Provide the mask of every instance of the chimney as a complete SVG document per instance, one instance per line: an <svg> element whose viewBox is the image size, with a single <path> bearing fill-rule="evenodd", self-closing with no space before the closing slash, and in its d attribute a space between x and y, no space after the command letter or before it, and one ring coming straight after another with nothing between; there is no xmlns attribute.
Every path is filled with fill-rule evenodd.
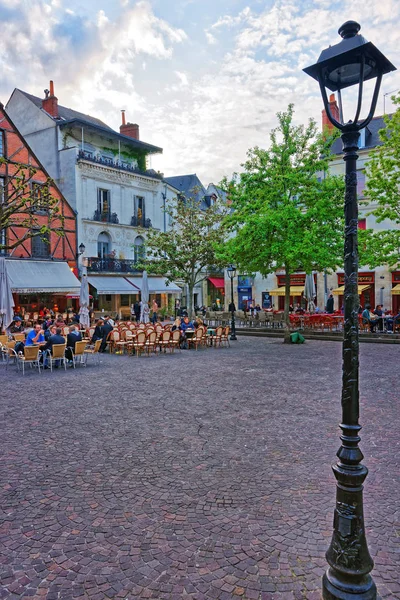
<svg viewBox="0 0 400 600"><path fill-rule="evenodd" d="M139 125L130 123L130 122L126 123L125 116L125 110L121 110L122 116L122 123L120 126L120 133L123 135L139 140Z"/></svg>
<svg viewBox="0 0 400 600"><path fill-rule="evenodd" d="M59 118L58 107L58 100L56 96L55 98L54 91L54 84L52 80L50 82L50 90L44 89L45 97L42 101L42 108L50 115L55 118Z"/></svg>
<svg viewBox="0 0 400 600"><path fill-rule="evenodd" d="M329 105L330 111L333 117L338 121L340 121L339 113L339 109L336 101L335 94L331 94L329 98ZM327 131L328 134L333 133L334 127L329 120L325 108L322 111L322 130L323 132Z"/></svg>

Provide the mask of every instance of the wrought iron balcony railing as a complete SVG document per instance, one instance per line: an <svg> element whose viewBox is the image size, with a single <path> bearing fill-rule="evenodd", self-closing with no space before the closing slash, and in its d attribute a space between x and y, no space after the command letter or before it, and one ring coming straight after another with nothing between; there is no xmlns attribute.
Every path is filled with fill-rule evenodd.
<svg viewBox="0 0 400 600"><path fill-rule="evenodd" d="M94 213L93 218L94 221L107 222L105 223L119 224L119 220L117 214L98 210L97 209Z"/></svg>
<svg viewBox="0 0 400 600"><path fill-rule="evenodd" d="M105 166L112 167L112 168L152 178L162 180L164 175L158 173L153 170L144 171L126 164L120 162L120 161L105 157L97 156L89 152L80 150L78 154L77 160L84 160Z"/></svg>
<svg viewBox="0 0 400 600"><path fill-rule="evenodd" d="M92 272L103 273L107 272L110 273L133 273L138 271L135 259L123 259L109 258L87 257L87 268L88 272Z"/></svg>
<svg viewBox="0 0 400 600"><path fill-rule="evenodd" d="M138 217L134 215L133 215L131 219L131 221L130 225L134 227L152 228L152 224L151 219L147 218L148 219L143 219L142 217Z"/></svg>

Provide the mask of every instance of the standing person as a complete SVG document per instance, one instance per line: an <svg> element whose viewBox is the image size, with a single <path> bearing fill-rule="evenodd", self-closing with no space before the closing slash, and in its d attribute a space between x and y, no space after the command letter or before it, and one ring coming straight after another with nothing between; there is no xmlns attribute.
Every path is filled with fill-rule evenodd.
<svg viewBox="0 0 400 600"><path fill-rule="evenodd" d="M327 301L326 306L326 311L328 314L332 314L334 311L334 299L332 294L330 294Z"/></svg>
<svg viewBox="0 0 400 600"><path fill-rule="evenodd" d="M153 313L152 318L152 322L154 325L157 321L157 314L158 308L159 308L156 300L154 299L152 303L152 309Z"/></svg>
<svg viewBox="0 0 400 600"><path fill-rule="evenodd" d="M140 321L140 308L141 310L140 304L138 300L137 299L133 306L134 315L137 323L138 322Z"/></svg>
<svg viewBox="0 0 400 600"><path fill-rule="evenodd" d="M111 320L109 316L105 316L104 319L104 324L102 328L103 334L102 342L99 351L103 353L105 352L107 344L107 339L109 334L113 329L113 325L111 324Z"/></svg>

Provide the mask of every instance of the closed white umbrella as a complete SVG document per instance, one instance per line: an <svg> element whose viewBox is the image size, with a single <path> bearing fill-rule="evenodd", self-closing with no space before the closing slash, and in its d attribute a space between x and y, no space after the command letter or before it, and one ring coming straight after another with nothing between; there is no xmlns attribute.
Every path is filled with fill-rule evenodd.
<svg viewBox="0 0 400 600"><path fill-rule="evenodd" d="M149 309L148 305L149 299L149 291L147 271L143 271L142 277L141 294L141 308L140 321L145 323L149 322Z"/></svg>
<svg viewBox="0 0 400 600"><path fill-rule="evenodd" d="M13 320L14 314L13 308L14 306L14 302L11 289L11 283L7 271L7 265L3 256L0 259L0 323L1 321L0 332L3 328L5 330L9 327Z"/></svg>
<svg viewBox="0 0 400 600"><path fill-rule="evenodd" d="M304 293L304 297L306 298L308 305L308 307L310 307L310 303L313 302L316 295L316 290L315 286L314 277L312 273L310 274L306 274L305 283Z"/></svg>
<svg viewBox="0 0 400 600"><path fill-rule="evenodd" d="M89 285L86 274L84 274L81 281L80 298L80 308L79 313L80 317L79 320L81 325L85 327L90 327L89 306Z"/></svg>

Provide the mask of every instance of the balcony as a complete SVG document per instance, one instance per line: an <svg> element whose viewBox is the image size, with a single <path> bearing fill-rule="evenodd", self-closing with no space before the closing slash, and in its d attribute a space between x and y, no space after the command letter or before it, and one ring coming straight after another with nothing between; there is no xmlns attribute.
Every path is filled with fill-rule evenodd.
<svg viewBox="0 0 400 600"><path fill-rule="evenodd" d="M131 165L124 164L117 160L113 160L112 158L104 158L100 156L96 156L89 152L80 150L78 153L77 161L83 160L122 171L128 172L134 174L140 175L154 179L161 180L163 179L163 175L156 172L157 171L151 170L143 171L135 167L129 166Z"/></svg>
<svg viewBox="0 0 400 600"><path fill-rule="evenodd" d="M115 224L119 224L119 220L117 214L104 211L97 210L94 212L93 219L91 220L101 222Z"/></svg>
<svg viewBox="0 0 400 600"><path fill-rule="evenodd" d="M87 269L88 273L131 273L138 272L135 259L123 259L109 258L87 257Z"/></svg>
<svg viewBox="0 0 400 600"><path fill-rule="evenodd" d="M134 227L152 228L152 224L151 219L147 218L148 219L143 219L143 217L139 217L134 215L135 216L132 216L130 225Z"/></svg>

